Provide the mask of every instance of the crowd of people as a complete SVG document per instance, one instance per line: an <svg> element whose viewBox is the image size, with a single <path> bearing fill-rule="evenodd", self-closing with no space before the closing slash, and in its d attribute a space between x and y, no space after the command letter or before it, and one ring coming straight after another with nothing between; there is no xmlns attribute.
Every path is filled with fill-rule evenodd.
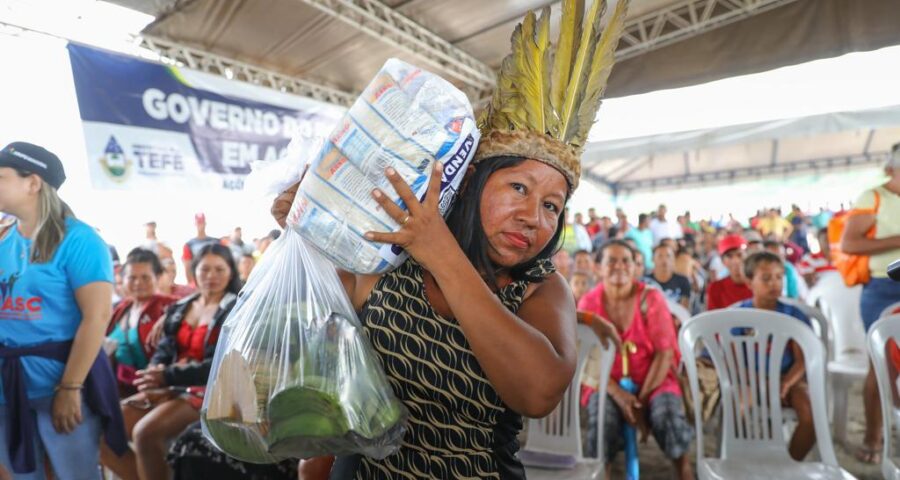
<svg viewBox="0 0 900 480"><path fill-rule="evenodd" d="M0 229L0 357L12 364L3 368L4 408L0 408L0 478L43 478L43 472L90 471L100 463L123 479L196 478L199 471L225 478L298 478L297 461L265 466L242 463L218 451L199 431L200 407L220 329L257 260L280 232L276 230L251 243L244 240L239 227L223 238L207 235L205 215L195 215L196 236L185 242L179 259L187 280L179 285L174 249L157 238L155 221L145 224L145 241L120 259L92 228L79 221L55 192L66 178L58 157L40 147L17 142L0 152L0 209L8 216ZM547 254L556 270L571 286L553 295L574 295L579 321L592 325L603 339L634 344L630 374L640 387L635 394L618 387L624 369L618 357L609 381L607 407L588 439L603 435L605 452L588 452L605 456L609 466L622 446L620 431L624 422L637 426L645 438L650 432L682 478L694 478L688 453L695 434L685 412L679 372L678 323L669 310L676 304L692 313L732 307L765 309L784 313L808 324L809 318L781 298L803 298L822 273L833 270L827 236L830 218L848 216L841 250L870 256L871 278L863 289L862 316L867 329L885 306L900 299L900 286L885 279L884 268L900 255L900 160L898 154L886 168L890 181L864 193L849 211L807 213L794 206L786 216L777 208L765 209L743 223L730 216L726 221L693 220L689 211L671 221L666 206L634 216L618 208L614 218L597 216L596 210L561 216L556 237L561 247ZM814 444L810 402L805 386L803 353L792 344L782 360L782 400L797 412L798 425L790 444L791 457L803 460ZM876 385L873 376L866 381L866 436L858 455L861 461L877 462L882 435ZM583 405L596 416L597 383L588 376L583 379ZM454 308L450 296L438 308ZM553 270L538 264L545 278Z"/></svg>
<svg viewBox="0 0 900 480"><path fill-rule="evenodd" d="M850 209L835 212L822 208L815 212L804 212L795 204L786 215L778 208L766 208L742 223L730 215L726 221L693 221L689 211L671 221L665 204L653 212L638 214L635 223L619 208L614 218L597 216L595 209L566 218L566 231L571 233L553 259L559 272L568 278L579 309L579 319L591 325L603 320L614 325L622 342L630 342L638 348L630 357L631 377L642 388L634 395L618 387L622 375L622 357L616 359L607 388L607 406L599 426L608 467L622 447L620 431L624 420L652 434L667 457L673 459L679 478L694 478L686 454L692 440L692 428L687 422L679 383L677 333L681 322L671 312L678 304L692 314L727 308L754 308L782 312L810 326L810 320L802 311L783 299L803 300L822 275L836 270L831 253L868 256L860 310L866 332L888 306L900 301L900 284L887 279L887 265L900 258L900 143L885 168L887 183L863 192ZM798 461L806 457L815 442L809 397L806 388L802 352L791 342L782 361L782 401L797 412L798 424L789 446L789 454ZM864 388L866 427L863 443L854 454L863 463L879 463L883 432L877 386L871 366ZM717 399L717 383L703 385L702 378L716 378L710 357L699 358L704 418L714 410L709 399ZM597 382L589 368L582 381L582 405L595 413ZM842 219L843 234L829 240L828 228L834 218ZM584 447L589 453L594 446L597 432L588 432Z"/></svg>

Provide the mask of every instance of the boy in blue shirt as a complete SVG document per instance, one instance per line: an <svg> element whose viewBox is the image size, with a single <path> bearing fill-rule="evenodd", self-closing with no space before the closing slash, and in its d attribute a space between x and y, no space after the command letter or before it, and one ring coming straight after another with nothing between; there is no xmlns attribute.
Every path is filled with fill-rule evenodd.
<svg viewBox="0 0 900 480"><path fill-rule="evenodd" d="M800 461L804 459L815 443L815 434L812 417L812 413L807 384L805 380L805 363L801 349L795 342L789 341L781 360L781 386L780 397L784 405L795 410L798 420L798 425L789 443L789 454L795 460ZM780 301L784 282L785 269L782 259L777 255L767 251L761 251L751 255L744 261L744 272L753 294L752 298L740 303L740 308L754 308L774 311L791 316L811 327L810 321L804 313L797 308Z"/></svg>

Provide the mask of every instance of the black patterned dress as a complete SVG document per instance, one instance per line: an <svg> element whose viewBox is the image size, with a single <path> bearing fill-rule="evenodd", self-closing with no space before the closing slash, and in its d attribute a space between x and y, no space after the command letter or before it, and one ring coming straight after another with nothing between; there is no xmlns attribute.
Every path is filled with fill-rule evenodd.
<svg viewBox="0 0 900 480"><path fill-rule="evenodd" d="M525 479L524 469L514 455L518 448L516 436L522 426L522 418L505 405L486 377L457 322L443 317L432 308L425 296L422 267L411 259L378 280L360 316L364 328L383 366L395 393L410 411L408 430L398 452L382 460L359 457L339 457L332 471L331 479ZM522 280L509 283L496 294L513 314L520 308L529 282ZM544 278L555 270L548 259L541 262L526 274L532 278Z"/></svg>

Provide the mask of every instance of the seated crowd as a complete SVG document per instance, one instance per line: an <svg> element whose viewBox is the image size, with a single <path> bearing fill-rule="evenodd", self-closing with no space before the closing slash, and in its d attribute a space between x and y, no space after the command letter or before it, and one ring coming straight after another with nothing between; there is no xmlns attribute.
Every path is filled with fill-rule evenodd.
<svg viewBox="0 0 900 480"><path fill-rule="evenodd" d="M775 209L760 214L744 226L732 218L717 224L708 221L692 222L689 212L670 223L663 205L655 213L641 213L633 226L624 211L617 209L615 221L589 210L587 220L577 214L575 223L567 223L563 246L552 258L557 270L566 277L577 302L580 322L609 322L623 342L636 348L630 353L628 374L640 387L633 394L618 385L624 374L622 356L618 354L609 379L605 412L599 416L596 372L588 371L582 379L582 404L592 421L587 426L585 454L605 457L608 471L623 446L621 430L626 423L636 427L643 442L652 434L680 479L694 478L689 454L694 438L692 413L685 410L677 335L680 324L668 305L677 305L691 313L734 307L758 308L782 312L809 325L809 318L781 298L803 298L820 273L832 269L824 229L816 239L808 239L805 228L813 221L796 208L789 219L782 219ZM275 465L252 465L225 456L203 436L199 422L204 390L222 323L234 306L241 286L274 234L265 237L254 246L242 242L239 228L225 240L205 236L205 217L196 216L198 236L187 243L182 254L188 285L175 284L177 265L171 249L155 239L155 222L147 223L147 242L129 253L116 269L116 299L104 347L114 367L130 449L121 457L104 445L101 449L101 464L121 479L196 478L210 474L219 479L298 478L298 462L289 460ZM791 344L782 360L782 401L797 413L798 424L789 445L790 456L800 461L809 453L815 441L802 352ZM712 382L701 401L704 420L714 411L717 385L710 359L698 358L698 366ZM603 435L604 452L592 450L598 435Z"/></svg>
<svg viewBox="0 0 900 480"><path fill-rule="evenodd" d="M604 455L608 471L622 445L622 424L633 424L644 442L650 432L667 458L672 460L677 478L694 478L687 454L694 439L692 412L686 412L681 383L687 375L678 369L680 354L676 338L681 323L669 310L679 304L693 314L725 308L754 308L781 312L810 326L810 320L803 312L782 299L803 299L822 273L833 270L826 230L831 213L823 209L817 216L805 216L796 205L789 217L783 219L777 209L762 211L744 226L732 218L717 225L707 221L691 222L689 213L678 217L677 223L666 221L666 207L661 205L655 213L639 215L637 225L630 225L625 214L617 215L618 223L590 214L586 224L570 227L576 232L583 228L591 238L591 248L574 245L553 257L559 271L568 277L579 309L579 320L589 324L599 321L610 322L629 349L630 377L640 386L637 393L628 393L618 385L623 376L622 353L618 353L608 382L605 412L597 419L597 372L588 367L582 377L582 406L588 411L584 446L585 455ZM782 403L797 412L797 426L789 443L789 455L798 461L805 458L815 443L810 400L806 385L804 359L799 347L791 341L781 361ZM711 360L702 356L698 358L703 420L712 416L718 397L718 382ZM605 452L594 452L597 435L603 435ZM820 229L815 238L807 233L815 224Z"/></svg>

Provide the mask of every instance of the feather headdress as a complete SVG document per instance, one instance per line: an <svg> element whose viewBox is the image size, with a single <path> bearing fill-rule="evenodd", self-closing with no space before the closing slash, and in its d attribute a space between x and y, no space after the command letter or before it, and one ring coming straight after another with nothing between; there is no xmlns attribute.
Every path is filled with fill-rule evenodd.
<svg viewBox="0 0 900 480"><path fill-rule="evenodd" d="M614 54L624 26L628 0L619 0L605 28L600 25L606 6L606 0L595 0L585 13L585 0L564 0L559 38L554 49L550 41L550 7L544 7L539 18L531 11L515 29L511 39L512 51L502 62L496 87L491 100L480 120L482 138L475 156L474 162L500 156L519 156L541 161L554 167L564 174L572 191L577 187L581 171L580 158L589 131L594 122L615 58Z"/></svg>

